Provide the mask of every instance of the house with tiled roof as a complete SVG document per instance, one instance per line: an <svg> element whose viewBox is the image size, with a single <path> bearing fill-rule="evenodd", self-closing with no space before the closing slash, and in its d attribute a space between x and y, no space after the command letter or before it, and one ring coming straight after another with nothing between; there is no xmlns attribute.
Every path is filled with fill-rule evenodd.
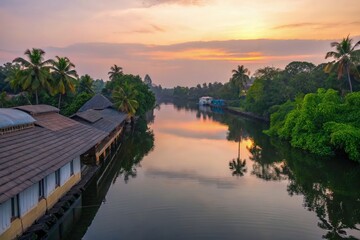
<svg viewBox="0 0 360 240"><path fill-rule="evenodd" d="M39 218L43 215L66 193L81 180L81 163L80 158L96 147L108 136L107 132L89 126L60 115L57 108L46 105L29 105L8 109L0 109L0 239L13 239L20 235Z"/></svg>
<svg viewBox="0 0 360 240"><path fill-rule="evenodd" d="M106 132L108 135L97 148L95 154L97 163L100 163L109 156L111 155L111 150L119 144L119 139L124 128L125 123L128 118L128 114L119 111L115 109L114 105L111 101L101 94L97 94L82 106L71 118L81 123L102 131Z"/></svg>

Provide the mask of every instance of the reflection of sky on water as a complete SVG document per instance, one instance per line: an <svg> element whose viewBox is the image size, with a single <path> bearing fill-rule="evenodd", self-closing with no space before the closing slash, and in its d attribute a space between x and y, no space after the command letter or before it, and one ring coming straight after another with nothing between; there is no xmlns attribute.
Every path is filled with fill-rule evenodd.
<svg viewBox="0 0 360 240"><path fill-rule="evenodd" d="M190 172L191 171L183 172L168 171L152 169L148 169L145 173L146 176L153 177L159 177L177 180L175 179L183 180L196 181L200 183L200 184L211 185L215 185L219 188L233 188L237 185L236 184L232 179L208 177L206 176L202 176L198 174L194 171Z"/></svg>
<svg viewBox="0 0 360 240"><path fill-rule="evenodd" d="M307 168L306 172L297 166L289 170L301 169L302 175L292 175L292 173L281 173L283 169L288 170L285 164L271 145L266 145L260 129L246 129L249 138L240 141L240 159L245 159L247 171L243 177L234 177L228 163L238 157L238 142L227 140L229 126L209 118L197 117L197 111L176 110L173 105L161 105L161 109L155 111L156 116L155 121L151 126L155 136L155 149L144 158L137 167L137 176L126 183L118 179L110 188L106 197L106 204L102 205L83 239L281 239L320 239L325 231L318 227L319 220L314 210L308 211L304 207L304 195L300 194L289 195L290 177L305 177L299 181L303 186L294 183L298 179L291 179L296 189L315 183L310 180L317 180L317 176ZM256 135L262 147L252 148L253 153L249 149L255 145L251 138ZM305 170L307 165L295 160L293 163L303 165ZM310 186L306 194L313 194ZM232 137L236 138L237 134L232 131ZM356 235L357 231L347 231ZM308 175L312 176L309 180Z"/></svg>

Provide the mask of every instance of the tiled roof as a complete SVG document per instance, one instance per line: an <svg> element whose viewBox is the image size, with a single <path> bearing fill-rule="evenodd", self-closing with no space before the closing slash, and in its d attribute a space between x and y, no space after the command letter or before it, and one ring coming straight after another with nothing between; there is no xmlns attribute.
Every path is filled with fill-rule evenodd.
<svg viewBox="0 0 360 240"><path fill-rule="evenodd" d="M113 105L106 97L101 94L97 94L84 104L78 111L79 112L83 112L90 109L99 110L100 110L114 106Z"/></svg>
<svg viewBox="0 0 360 240"><path fill-rule="evenodd" d="M101 119L102 117L99 111L100 110L96 110L90 109L82 112L78 112L74 115L76 115L86 121L90 123L93 123Z"/></svg>
<svg viewBox="0 0 360 240"><path fill-rule="evenodd" d="M91 126L95 128L109 133L113 131L114 129L125 121L127 117L127 114L118 111L110 108L106 108L108 109L98 110L93 110L91 109L84 112L79 112L73 115L72 118L84 124Z"/></svg>
<svg viewBox="0 0 360 240"><path fill-rule="evenodd" d="M0 136L0 203L1 203L14 196L25 189L61 167L94 146L107 136L108 134L104 132L85 125L54 112L51 112L33 116L37 121L35 127L7 134Z"/></svg>
<svg viewBox="0 0 360 240"><path fill-rule="evenodd" d="M59 109L55 107L48 105L40 104L38 105L27 105L15 107L15 108L23 111L28 113L32 115L36 115L38 114L54 112L58 113L59 111Z"/></svg>

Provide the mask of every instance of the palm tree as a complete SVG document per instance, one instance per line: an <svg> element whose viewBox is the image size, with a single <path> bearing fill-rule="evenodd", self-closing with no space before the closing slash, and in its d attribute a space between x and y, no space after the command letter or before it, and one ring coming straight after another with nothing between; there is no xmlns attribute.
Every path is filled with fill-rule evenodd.
<svg viewBox="0 0 360 240"><path fill-rule="evenodd" d="M234 158L233 160L229 162L229 167L232 172L232 175L235 176L245 176L243 175L247 172L246 163L246 159L242 160L238 158L235 160Z"/></svg>
<svg viewBox="0 0 360 240"><path fill-rule="evenodd" d="M109 79L112 80L116 77L119 76L121 76L123 74L123 70L122 67L120 67L115 64L113 64L115 65L111 67L109 73L108 71Z"/></svg>
<svg viewBox="0 0 360 240"><path fill-rule="evenodd" d="M238 150L238 155L236 161L234 158L233 160L229 162L229 167L232 172L232 175L235 176L244 176L244 172L245 174L247 171L246 164L246 160L241 160L240 153L240 149L242 137L242 129L240 129L239 133Z"/></svg>
<svg viewBox="0 0 360 240"><path fill-rule="evenodd" d="M360 41L353 45L351 40L348 35L346 39L345 37L341 42L332 42L330 47L335 47L337 51L331 51L326 53L325 59L331 57L335 59L334 61L326 65L325 70L326 72L330 72L335 66L337 68L338 78L339 80L346 72L350 89L350 92L352 92L352 85L350 77L350 68L354 66L360 61L360 49L356 50L354 49L360 45Z"/></svg>
<svg viewBox="0 0 360 240"><path fill-rule="evenodd" d="M112 97L115 103L115 105L119 110L124 112L130 115L132 121L133 123L133 116L134 116L139 105L138 101L136 100L137 92L137 91L127 84L124 84L123 87L117 87L112 93Z"/></svg>
<svg viewBox="0 0 360 240"><path fill-rule="evenodd" d="M91 94L95 93L94 92L93 88L94 80L88 74L84 74L86 75L80 77L80 79L77 91L80 92L85 92Z"/></svg>
<svg viewBox="0 0 360 240"><path fill-rule="evenodd" d="M60 109L61 101L61 96L65 94L65 93L69 91L71 92L75 92L75 86L76 80L78 77L77 72L74 70L75 66L67 57L60 57L56 56L57 61L52 61L51 71L53 82L54 80L54 87L55 89L59 94L58 108Z"/></svg>
<svg viewBox="0 0 360 240"><path fill-rule="evenodd" d="M16 64L14 65L13 65L8 73L6 78L5 81L9 82L10 86L12 89L17 91L17 90L22 88L22 82L24 73L21 68L20 65Z"/></svg>
<svg viewBox="0 0 360 240"><path fill-rule="evenodd" d="M231 83L238 88L239 92L239 96L241 95L241 91L244 90L245 90L247 82L248 82L249 78L249 74L250 74L249 70L242 65L238 65L237 68L237 69L232 70L233 75L232 76L230 80Z"/></svg>
<svg viewBox="0 0 360 240"><path fill-rule="evenodd" d="M27 56L28 60L20 57L13 60L13 62L19 63L23 72L20 81L19 85L21 85L22 89L30 91L35 91L36 100L36 104L39 104L38 97L38 90L45 89L49 88L49 64L51 64L51 60L43 61L45 53L42 49L33 48L32 50L27 49L24 54Z"/></svg>

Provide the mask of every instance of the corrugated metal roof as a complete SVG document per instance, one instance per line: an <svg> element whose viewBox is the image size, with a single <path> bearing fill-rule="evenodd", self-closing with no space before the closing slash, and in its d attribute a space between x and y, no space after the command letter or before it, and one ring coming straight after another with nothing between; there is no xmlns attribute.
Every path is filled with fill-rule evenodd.
<svg viewBox="0 0 360 240"><path fill-rule="evenodd" d="M90 109L99 110L100 110L114 106L113 105L106 97L101 94L97 94L84 104L78 111L79 112L83 112Z"/></svg>
<svg viewBox="0 0 360 240"><path fill-rule="evenodd" d="M34 123L35 121L35 119L28 114L23 112L24 111L16 110L17 109L0 108L0 128L4 128L17 126Z"/></svg>

